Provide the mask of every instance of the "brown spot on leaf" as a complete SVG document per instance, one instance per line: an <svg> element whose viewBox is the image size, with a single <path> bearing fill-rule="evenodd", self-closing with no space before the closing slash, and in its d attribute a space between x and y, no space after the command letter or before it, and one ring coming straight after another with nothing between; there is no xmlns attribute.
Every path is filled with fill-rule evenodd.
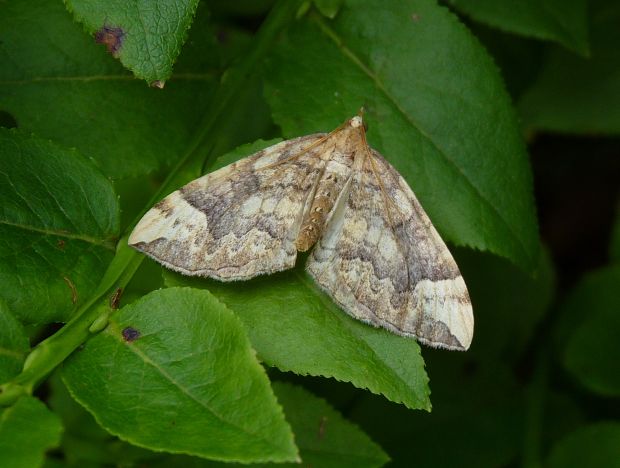
<svg viewBox="0 0 620 468"><path fill-rule="evenodd" d="M110 298L110 308L114 310L118 309L119 304L121 296L122 296L123 289L119 287L115 291Z"/></svg>
<svg viewBox="0 0 620 468"><path fill-rule="evenodd" d="M124 340L130 343L136 340L140 337L140 332L136 329L132 327L127 327L122 330L122 335Z"/></svg>
<svg viewBox="0 0 620 468"><path fill-rule="evenodd" d="M72 281L67 277L66 276L62 278L69 287L71 291L71 298L72 304L76 304L78 299L78 296L76 287Z"/></svg>
<svg viewBox="0 0 620 468"><path fill-rule="evenodd" d="M415 13L411 15L411 17L414 22L418 22L420 20L420 16L417 14Z"/></svg>
<svg viewBox="0 0 620 468"><path fill-rule="evenodd" d="M165 82L160 80L156 80L150 83L150 87L154 88L163 89L165 84Z"/></svg>
<svg viewBox="0 0 620 468"><path fill-rule="evenodd" d="M122 46L123 41L125 34L122 28L106 26L105 25L96 32L94 37L96 42L105 45L109 53L116 57Z"/></svg>
<svg viewBox="0 0 620 468"><path fill-rule="evenodd" d="M65 241L61 239L58 239L57 242L57 247L62 250L64 250L65 245Z"/></svg>

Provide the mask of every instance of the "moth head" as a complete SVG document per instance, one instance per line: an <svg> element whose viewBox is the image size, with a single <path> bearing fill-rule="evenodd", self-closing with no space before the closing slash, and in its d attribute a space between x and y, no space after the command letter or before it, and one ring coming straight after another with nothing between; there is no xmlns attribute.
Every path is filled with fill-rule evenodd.
<svg viewBox="0 0 620 468"><path fill-rule="evenodd" d="M356 128L363 127L364 125L363 118L359 115L350 119L349 123L352 128Z"/></svg>

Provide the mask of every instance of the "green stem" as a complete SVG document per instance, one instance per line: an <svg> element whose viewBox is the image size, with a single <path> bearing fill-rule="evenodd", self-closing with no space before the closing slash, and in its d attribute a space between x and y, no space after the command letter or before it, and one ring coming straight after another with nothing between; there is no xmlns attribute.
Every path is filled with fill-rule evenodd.
<svg viewBox="0 0 620 468"><path fill-rule="evenodd" d="M75 317L53 335L42 342L33 349L26 359L22 372L10 382L1 386L0 405L10 405L20 394L31 394L38 384L91 335L89 329L92 323L102 314L107 314L111 313L110 298L118 288L124 288L140 265L142 258L129 248L126 242L127 238L123 237L119 242L117 251L94 295L77 311Z"/></svg>
<svg viewBox="0 0 620 468"><path fill-rule="evenodd" d="M59 331L36 346L27 358L22 373L10 382L0 387L0 406L12 404L20 395L31 394L35 387L75 350L93 334L89 329L96 319L111 312L109 301L118 288L124 288L129 282L140 265L144 257L128 246L127 235L118 241L116 253L95 293L76 313L74 317ZM139 220L144 212L181 182L177 178L184 168L196 161L202 156L208 155L214 146L212 132L216 122L235 99L246 82L256 71L277 35L294 17L302 0L279 0L266 19L256 37L253 48L239 66L228 71L223 75L218 92L185 153L171 172L151 201L127 231Z"/></svg>

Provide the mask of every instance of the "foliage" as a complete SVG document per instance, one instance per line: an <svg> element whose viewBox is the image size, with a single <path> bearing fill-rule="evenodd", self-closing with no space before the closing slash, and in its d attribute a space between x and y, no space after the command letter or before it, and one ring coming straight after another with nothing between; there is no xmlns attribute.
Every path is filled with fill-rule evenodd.
<svg viewBox="0 0 620 468"><path fill-rule="evenodd" d="M230 461L294 461L298 458L291 431L274 397L264 370L258 362L239 320L209 293L195 289L170 288L153 292L125 307L111 318L105 330L89 341L83 349L69 358L63 367L63 378L71 394L93 414L102 427L126 440L145 447ZM171 317L170 310L177 311Z"/></svg>
<svg viewBox="0 0 620 468"><path fill-rule="evenodd" d="M11 311L24 323L49 323L55 321L67 321L76 309L91 294L101 278L102 272L113 256L114 243L119 233L119 205L111 183L90 161L77 152L58 147L50 142L2 128L0 132L0 169L3 177L0 195L3 208L1 231L3 241L1 258L2 268L3 297Z"/></svg>
<svg viewBox="0 0 620 468"><path fill-rule="evenodd" d="M620 52L617 45L620 40L620 30L616 27L620 18L620 3L594 0L590 7L591 24L590 28L591 42L590 58L579 57L560 49L549 50L545 61L540 70L540 77L521 98L519 106L526 128L540 129L583 134L602 133L619 135L620 131L620 86L617 77L620 72Z"/></svg>
<svg viewBox="0 0 620 468"><path fill-rule="evenodd" d="M574 0L570 1L560 0L526 0L518 2L511 2L507 0L448 0L459 11L471 16L474 20L486 23L502 30L524 35L557 42L581 55L589 55L587 16L586 12L587 4L585 0Z"/></svg>
<svg viewBox="0 0 620 468"><path fill-rule="evenodd" d="M62 429L58 416L49 411L41 401L30 396L22 396L9 408L2 409L0 413L0 463L4 466L18 468L28 468L41 465L44 459L46 450L57 445L59 442Z"/></svg>
<svg viewBox="0 0 620 468"><path fill-rule="evenodd" d="M438 4L432 0L286 0L251 2L160 0L153 2L19 0L0 3L0 466L214 466L237 463L371 467L385 464L427 466L541 466L610 466L619 459L618 371L620 212L606 221L604 259L568 278L555 244L545 245L547 213L533 191L538 160L527 157L544 131L615 137L618 133L619 60L618 5L611 0L522 1L516 9L507 1L451 0ZM300 263L291 271L232 285L168 272L127 246L127 235L144 210L184 183L284 138L331 130L364 107L369 142L403 173L455 256L471 293L477 325L472 349L464 354L422 349L416 342L352 320L316 287ZM542 240L536 209L541 208Z"/></svg>
<svg viewBox="0 0 620 468"><path fill-rule="evenodd" d="M611 468L620 466L620 446L618 442L620 435L620 424L608 422L584 426L583 428L560 441L549 456L549 466L553 468L560 467L564 468L577 467L586 465L594 468L603 467Z"/></svg>

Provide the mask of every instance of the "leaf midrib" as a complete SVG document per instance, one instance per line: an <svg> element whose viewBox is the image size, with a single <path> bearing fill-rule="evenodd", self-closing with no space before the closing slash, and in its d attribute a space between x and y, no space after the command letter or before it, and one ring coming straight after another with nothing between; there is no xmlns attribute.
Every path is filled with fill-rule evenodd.
<svg viewBox="0 0 620 468"><path fill-rule="evenodd" d="M46 235L67 238L65 239L79 240L106 248L106 249L114 251L116 245L114 237L106 238L96 238L91 236L76 234L61 230L50 229L34 227L35 226L25 225L4 220L0 220L0 224L17 228Z"/></svg>
<svg viewBox="0 0 620 468"><path fill-rule="evenodd" d="M484 204L488 206L491 212L495 213L496 217L504 224L526 258L531 261L528 251L520 236L516 235L514 229L506 220L497 209L480 191L469 179L460 168L435 142L407 113L398 103L387 90L381 81L363 61L345 45L345 41L331 28L327 25L323 19L317 15L312 16L322 33L334 43L344 56L348 59L364 73L370 79L386 98L413 128L421 134L444 159L462 178ZM507 256L505 253L498 252L500 255Z"/></svg>

